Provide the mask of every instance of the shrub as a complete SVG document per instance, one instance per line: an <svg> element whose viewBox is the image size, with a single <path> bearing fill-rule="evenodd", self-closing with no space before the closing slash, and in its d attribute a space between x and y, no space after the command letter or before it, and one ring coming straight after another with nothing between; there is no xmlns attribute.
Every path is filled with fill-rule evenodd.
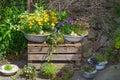
<svg viewBox="0 0 120 80"><path fill-rule="evenodd" d="M67 67L63 67L59 70L61 71L58 71L54 80L69 80L72 76L74 72L74 69L66 68Z"/></svg>
<svg viewBox="0 0 120 80"><path fill-rule="evenodd" d="M24 53L20 51L22 51L26 49L25 46L26 48L25 44L26 46L26 40L22 37L24 36L20 34L22 33L20 33L16 31L16 32L10 29L11 28L9 24L10 21L12 24L17 24L19 19L18 18L18 14L19 14L25 10L24 6L25 0L16 0L12 1L12 2L11 4L11 0L7 1L5 0L1 0L0 11L0 35L1 33L0 38L0 61L3 57L3 56L7 54L8 53L13 53L11 54L18 53ZM19 7L17 6L19 3Z"/></svg>
<svg viewBox="0 0 120 80"><path fill-rule="evenodd" d="M40 72L42 76L42 77L47 78L52 78L53 79L56 75L57 71L57 67L52 63L45 63L43 64L42 64L40 68Z"/></svg>
<svg viewBox="0 0 120 80"><path fill-rule="evenodd" d="M36 78L37 74L36 72L36 68L34 66L30 65L25 65L22 70L22 71L26 78L33 78L31 79Z"/></svg>

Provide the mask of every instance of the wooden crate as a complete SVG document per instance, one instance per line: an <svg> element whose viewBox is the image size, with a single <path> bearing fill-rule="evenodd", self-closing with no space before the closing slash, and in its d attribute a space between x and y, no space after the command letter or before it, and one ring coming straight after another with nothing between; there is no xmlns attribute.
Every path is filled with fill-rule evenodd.
<svg viewBox="0 0 120 80"><path fill-rule="evenodd" d="M54 52L52 56L48 56L49 47L50 46L46 44L36 43L29 42L28 45L28 64L34 65L37 69L39 69L41 64L46 61L50 58L50 60L60 68L64 66L78 65L80 64L81 56L81 45L80 43L68 44L62 44L55 47L54 48L53 50L56 50L55 53Z"/></svg>

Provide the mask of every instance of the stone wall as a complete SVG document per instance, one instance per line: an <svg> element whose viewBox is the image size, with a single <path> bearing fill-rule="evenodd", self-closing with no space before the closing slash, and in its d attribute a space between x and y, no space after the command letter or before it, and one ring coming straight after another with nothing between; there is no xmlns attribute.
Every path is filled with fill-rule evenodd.
<svg viewBox="0 0 120 80"><path fill-rule="evenodd" d="M113 26L109 24L108 24L111 20L114 15L113 7L111 6L113 6L113 2L111 2L115 0L49 0L49 2L47 2L47 8L55 8L60 11L66 10L69 14L71 16L77 20L79 24L83 23L88 25L86 26L89 26L89 32L88 36L84 39L82 43L83 45L83 57L88 57L92 55L100 53L104 53L105 52L104 50L109 47L113 47L112 46L113 41L110 34L108 34L112 32L112 30Z"/></svg>

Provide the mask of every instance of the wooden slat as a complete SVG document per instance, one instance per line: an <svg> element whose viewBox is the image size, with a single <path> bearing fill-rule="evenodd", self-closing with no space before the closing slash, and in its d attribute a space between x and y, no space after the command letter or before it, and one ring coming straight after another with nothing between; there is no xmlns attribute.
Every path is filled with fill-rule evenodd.
<svg viewBox="0 0 120 80"><path fill-rule="evenodd" d="M33 47L28 47L28 53L48 53L49 47L35 47L31 46Z"/></svg>
<svg viewBox="0 0 120 80"><path fill-rule="evenodd" d="M77 47L81 47L81 43L76 43L72 44L61 44L56 46L62 46L66 47L71 46ZM41 43L43 44L39 43L33 43L29 42L28 44L28 48L30 46L35 46L33 47L38 46L36 47L41 46L48 46L48 44Z"/></svg>
<svg viewBox="0 0 120 80"><path fill-rule="evenodd" d="M61 68L66 66L70 67L68 66L73 66L73 64L71 63L54 63L58 69L62 69ZM43 64L40 63L28 63L28 65L32 65L36 67L37 70L39 70L41 65Z"/></svg>
<svg viewBox="0 0 120 80"><path fill-rule="evenodd" d="M29 54L28 56L28 60L47 60L49 58L52 60L57 60L57 61L61 60L61 61L74 60L81 60L81 54L67 54L69 55L63 54L53 54L50 58L48 55L42 54Z"/></svg>
<svg viewBox="0 0 120 80"><path fill-rule="evenodd" d="M69 47L59 47L59 46L53 49L53 53L55 49L56 52L54 53L80 53L81 49L80 51L81 48L71 47L67 46ZM48 53L49 51L49 47L28 47L28 53Z"/></svg>
<svg viewBox="0 0 120 80"><path fill-rule="evenodd" d="M69 62L75 62L73 63L78 64L81 60L81 43L75 43L73 44L69 43L63 44L56 46L53 50L54 53L51 57L51 58L47 56L49 55L47 54L49 50L49 45L47 44L41 43L37 43L29 42L28 45L28 64L33 65L34 65L38 70L43 62L48 60L48 58L50 58L51 62L55 64L58 68L60 68L68 64L70 65L74 65L75 64ZM54 51L55 49L55 53Z"/></svg>

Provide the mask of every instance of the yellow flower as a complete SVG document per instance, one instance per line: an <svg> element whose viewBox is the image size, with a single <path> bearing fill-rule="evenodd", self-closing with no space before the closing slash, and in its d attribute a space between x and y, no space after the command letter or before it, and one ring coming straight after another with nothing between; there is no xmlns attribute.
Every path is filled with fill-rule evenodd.
<svg viewBox="0 0 120 80"><path fill-rule="evenodd" d="M32 27L33 26L29 26L30 30Z"/></svg>
<svg viewBox="0 0 120 80"><path fill-rule="evenodd" d="M34 24L31 22L29 22L29 26L32 26Z"/></svg>
<svg viewBox="0 0 120 80"><path fill-rule="evenodd" d="M42 23L40 22L37 23L41 26L42 26Z"/></svg>
<svg viewBox="0 0 120 80"><path fill-rule="evenodd" d="M27 19L31 21L32 19L33 21L33 17L31 16Z"/></svg>
<svg viewBox="0 0 120 80"><path fill-rule="evenodd" d="M47 32L48 30L48 32L51 31L51 28L50 28L46 30L47 29L43 27L47 26L51 27L52 25L52 27L56 26L56 23L58 19L57 20L56 13L54 11L50 10L44 10L42 7L41 10L37 9L39 10L35 10L35 12L31 13L28 12L20 15L19 18L20 16L20 22L18 22L22 25L20 26L26 26L26 25L28 26L23 28L23 29L30 30L31 33L32 32L39 33L39 30L42 30ZM34 28L34 30L32 30L30 29Z"/></svg>
<svg viewBox="0 0 120 80"><path fill-rule="evenodd" d="M42 28L42 26L39 27Z"/></svg>
<svg viewBox="0 0 120 80"><path fill-rule="evenodd" d="M37 21L40 21L38 17L34 19Z"/></svg>
<svg viewBox="0 0 120 80"><path fill-rule="evenodd" d="M56 23L51 23L51 27L52 25L54 28L55 24Z"/></svg>
<svg viewBox="0 0 120 80"><path fill-rule="evenodd" d="M43 14L47 14L47 10L45 10L44 9Z"/></svg>
<svg viewBox="0 0 120 80"><path fill-rule="evenodd" d="M52 11L51 10L50 14L53 18L56 14Z"/></svg>
<svg viewBox="0 0 120 80"><path fill-rule="evenodd" d="M44 22L48 22L49 19L48 18L44 18Z"/></svg>
<svg viewBox="0 0 120 80"><path fill-rule="evenodd" d="M57 22L57 18L56 17L52 17L52 22L56 23Z"/></svg>
<svg viewBox="0 0 120 80"><path fill-rule="evenodd" d="M22 16L21 14L20 19L24 18L23 14Z"/></svg>
<svg viewBox="0 0 120 80"><path fill-rule="evenodd" d="M42 22L43 20L43 18L38 19Z"/></svg>
<svg viewBox="0 0 120 80"><path fill-rule="evenodd" d="M44 18L44 22L47 22L46 18L45 20Z"/></svg>

